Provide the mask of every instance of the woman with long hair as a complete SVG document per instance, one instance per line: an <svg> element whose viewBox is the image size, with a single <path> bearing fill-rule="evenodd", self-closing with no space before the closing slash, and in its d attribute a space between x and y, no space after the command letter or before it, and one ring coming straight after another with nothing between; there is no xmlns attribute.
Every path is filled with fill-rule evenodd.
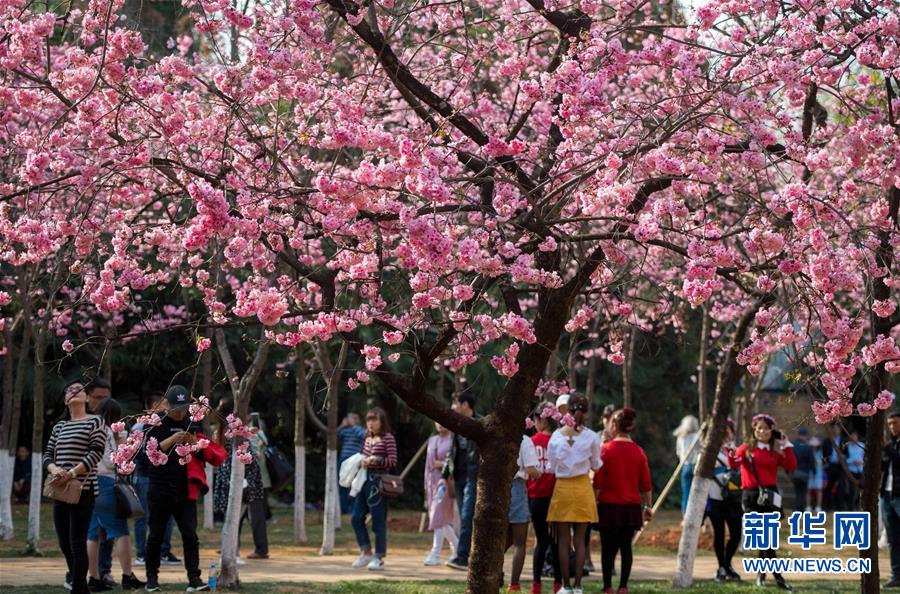
<svg viewBox="0 0 900 594"><path fill-rule="evenodd" d="M62 395L68 411L68 419L58 422L52 429L49 441L43 455L42 463L52 485L60 488L73 479L82 481L81 495L77 503L66 503L55 499L53 506L53 520L60 548L65 557L71 581L65 584L75 594L88 594L87 575L88 571L87 534L97 492L96 467L105 450L106 436L101 418L87 413L88 398L82 382L78 381L67 385Z"/></svg>
<svg viewBox="0 0 900 594"><path fill-rule="evenodd" d="M453 528L454 512L454 494L442 476L445 460L452 446L453 436L448 429L435 422L436 434L429 438L427 447L424 482L426 506L429 516L429 529L433 531L433 546L424 562L427 567L440 565L440 553L445 539L449 543L452 558L455 554L457 538Z"/></svg>
<svg viewBox="0 0 900 594"><path fill-rule="evenodd" d="M88 585L92 592L112 589L100 578L99 566L100 544L99 535L102 528L107 540L114 540L115 548L122 572L122 589L137 589L145 587L145 583L137 578L132 571L131 550L127 520L116 516L116 496L115 489L117 470L111 456L116 449L121 436L114 434L111 426L121 418L121 407L117 401L111 398L106 398L99 403L95 412L103 421L103 429L105 436L105 448L103 456L97 466L97 477L98 491L87 537L87 548L90 578Z"/></svg>
<svg viewBox="0 0 900 594"><path fill-rule="evenodd" d="M729 463L732 468L740 468L743 493L742 500L744 512L758 512L762 513L782 511L780 491L777 486L777 476L779 466L790 474L797 468L797 461L790 441L777 429L775 420L767 414L758 414L752 418L753 436L736 450ZM792 588L779 573L773 573L778 589L792 591ZM759 558L776 558L776 549L759 550ZM757 585L765 586L765 573L759 573L757 579Z"/></svg>
<svg viewBox="0 0 900 594"><path fill-rule="evenodd" d="M553 433L548 444L548 461L551 469L555 474L556 480L547 515L547 521L553 525L558 541L558 558L562 561L560 565L563 587L560 591L564 594L583 594L581 583L585 557L585 535L588 525L597 521L597 510L593 496L589 472L600 468L602 463L600 459L600 441L598 435L583 424L589 407L587 399L583 395L574 394L569 398L567 415L563 419L563 425ZM571 580L568 561L569 549L573 542L575 550L575 565L574 588Z"/></svg>
<svg viewBox="0 0 900 594"><path fill-rule="evenodd" d="M612 574L617 554L621 552L621 573L618 594L626 594L633 560L632 540L636 531L652 518L652 487L647 457L641 447L634 443L631 437L637 412L632 408L619 409L612 415L611 422L614 438L603 445L601 458L602 466L594 477L594 487L597 497L601 544L601 559L605 594L612 594Z"/></svg>
<svg viewBox="0 0 900 594"><path fill-rule="evenodd" d="M553 569L554 591L559 589L561 582L558 553L552 542L547 517L555 483L555 476L550 469L547 455L548 445L552 434L557 428L557 423L548 412L553 410L553 405L548 402L543 404L534 412L533 419L537 432L531 438L538 457L540 476L529 480L527 484L529 500L529 509L536 540L532 561L533 576L530 594L542 594L541 578L545 559L549 556Z"/></svg>
<svg viewBox="0 0 900 594"><path fill-rule="evenodd" d="M706 514L712 524L714 534L713 545L719 566L715 578L715 582L740 581L741 577L732 567L732 559L738 548L742 530L742 499L740 471L729 467L729 455L734 451L735 421L729 418L727 422L724 442L717 457L713 473L713 481L710 486ZM727 544L725 539L726 526L728 530Z"/></svg>
<svg viewBox="0 0 900 594"><path fill-rule="evenodd" d="M360 465L367 471L366 483L353 501L352 524L361 553L359 558L351 564L355 568L367 567L369 571L379 571L384 569L384 559L387 549L387 501L381 493L382 476L397 465L397 450L395 438L391 433L386 414L382 408L374 407L366 414L366 427L367 431L362 454L365 458ZM370 537L365 522L367 514L371 516L372 530L375 537L375 550L373 555Z"/></svg>
<svg viewBox="0 0 900 594"><path fill-rule="evenodd" d="M695 465L698 459L700 450L699 443L691 449L699 431L699 421L694 415L686 415L682 419L678 428L672 432L676 439L676 453L679 459L683 463L681 474L681 513L685 513L693 480Z"/></svg>

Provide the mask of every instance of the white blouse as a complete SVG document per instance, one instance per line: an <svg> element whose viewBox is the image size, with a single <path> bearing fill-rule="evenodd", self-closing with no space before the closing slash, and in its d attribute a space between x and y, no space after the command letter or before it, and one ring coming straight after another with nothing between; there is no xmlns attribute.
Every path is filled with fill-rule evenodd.
<svg viewBox="0 0 900 594"><path fill-rule="evenodd" d="M554 473L557 478L567 478L585 475L591 470L597 470L603 465L600 457L601 449L600 437L593 431L585 427L580 433L571 437L572 441L570 445L570 437L563 435L559 429L552 434L547 447L548 471Z"/></svg>

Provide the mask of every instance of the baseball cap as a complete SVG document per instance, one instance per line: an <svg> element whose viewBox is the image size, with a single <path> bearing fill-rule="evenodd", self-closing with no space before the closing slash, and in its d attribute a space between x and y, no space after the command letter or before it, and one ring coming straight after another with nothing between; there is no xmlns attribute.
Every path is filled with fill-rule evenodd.
<svg viewBox="0 0 900 594"><path fill-rule="evenodd" d="M179 410L188 408L190 404L190 399L188 391L184 386L178 385L173 385L166 392L165 397L170 407L170 410Z"/></svg>
<svg viewBox="0 0 900 594"><path fill-rule="evenodd" d="M809 435L809 430L805 427L800 427L797 432L799 436L805 436Z"/></svg>
<svg viewBox="0 0 900 594"><path fill-rule="evenodd" d="M570 398L570 394L561 394L557 399L555 404L557 408L564 406L568 406Z"/></svg>

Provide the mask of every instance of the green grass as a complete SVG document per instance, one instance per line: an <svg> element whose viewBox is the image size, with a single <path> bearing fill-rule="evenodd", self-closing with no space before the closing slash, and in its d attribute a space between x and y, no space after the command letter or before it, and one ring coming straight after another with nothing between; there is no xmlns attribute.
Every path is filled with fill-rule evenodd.
<svg viewBox="0 0 900 594"><path fill-rule="evenodd" d="M386 580L373 580L368 582L304 583L255 583L241 586L240 592L248 594L275 594L280 593L317 594L463 594L465 585L458 581L431 581L421 582ZM858 582L843 582L817 580L813 581L792 582L796 591L820 594L856 594L859 590ZM691 589L682 591L694 594L745 594L749 591L763 593L777 591L773 588L760 589L748 584L716 584L710 581L697 581ZM636 581L629 584L629 591L638 594L656 594L673 592L668 581ZM54 589L49 586L34 586L32 587L16 587L3 589L5 594L43 594ZM585 594L599 594L602 588L600 583L592 581L585 584ZM182 592L183 586L168 592ZM548 585L545 581L545 590L549 591Z"/></svg>

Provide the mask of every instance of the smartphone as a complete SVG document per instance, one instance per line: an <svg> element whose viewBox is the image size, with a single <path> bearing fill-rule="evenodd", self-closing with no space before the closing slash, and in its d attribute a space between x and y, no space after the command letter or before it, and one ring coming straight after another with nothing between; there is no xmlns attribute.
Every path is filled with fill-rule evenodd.
<svg viewBox="0 0 900 594"><path fill-rule="evenodd" d="M260 417L258 412L252 412L250 416L251 418L251 422L252 426L259 428L261 427L260 422Z"/></svg>
<svg viewBox="0 0 900 594"><path fill-rule="evenodd" d="M779 440L783 439L783 435L780 430L775 429L772 432L774 439Z"/></svg>

